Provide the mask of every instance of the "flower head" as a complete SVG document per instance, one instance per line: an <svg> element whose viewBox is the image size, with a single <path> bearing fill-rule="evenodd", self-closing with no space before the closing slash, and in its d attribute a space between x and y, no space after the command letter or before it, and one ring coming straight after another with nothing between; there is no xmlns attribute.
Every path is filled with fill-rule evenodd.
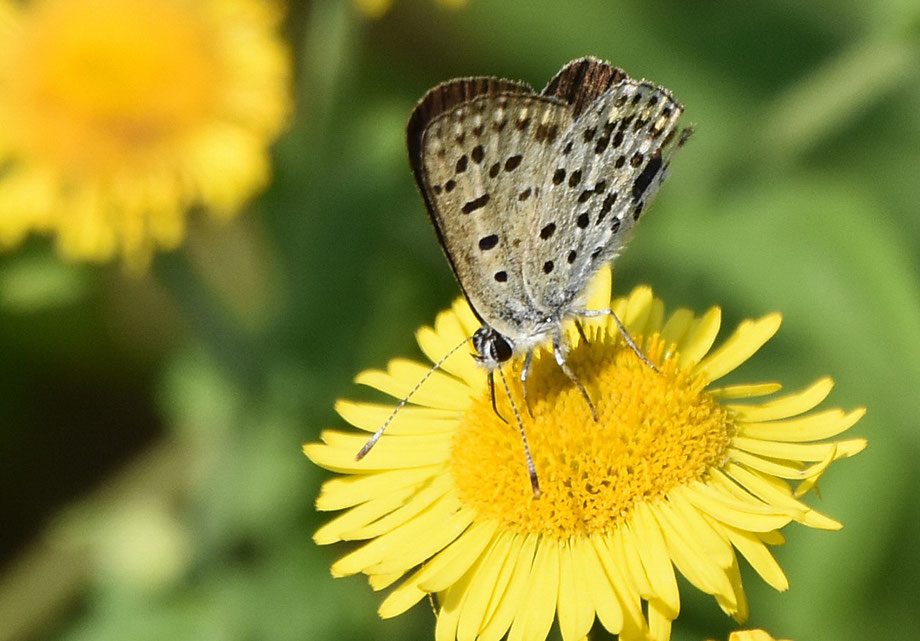
<svg viewBox="0 0 920 641"><path fill-rule="evenodd" d="M35 0L21 4L0 0L0 166L0 247L14 246L29 232L54 234L62 254L73 259L100 261L120 255L131 265L144 266L155 248L171 249L183 241L187 209L197 205L218 216L228 216L269 179L267 145L276 136L288 113L289 60L276 28L279 17L270 4L251 0Z"/></svg>
<svg viewBox="0 0 920 641"><path fill-rule="evenodd" d="M698 317L684 308L669 314L646 286L610 303L610 273L604 270L593 286L592 306L613 308L659 373L646 366L624 343L612 321L602 318L586 322L587 343L571 330L569 360L596 405L600 420L594 421L584 400L548 354L538 352L527 384L533 416L523 417L542 491L538 500L532 494L517 428L495 416L484 375L467 353L455 354L424 384L364 461L354 461L365 435L324 431L321 444L306 444L305 453L317 464L346 475L325 483L316 506L322 510L348 510L315 533L318 544L354 539L369 541L333 565L334 576L365 573L376 590L401 581L379 608L382 617L399 615L429 593L438 596L437 640L507 638L542 641L556 617L565 641L584 638L596 619L622 639L668 639L680 605L675 569L740 622L748 613L739 570L738 552L771 586L784 591L788 581L767 547L784 542L779 530L793 520L815 528L836 529L841 525L799 501L832 461L853 455L865 447L864 440L825 441L854 425L864 410L811 412L830 392L832 381L823 378L802 392L777 397L778 383L712 385L755 353L779 329L779 314L744 322L717 349L712 349L721 322L718 308ZM479 325L466 303L460 300L417 335L424 353L435 362ZM394 359L386 372L366 371L356 380L402 399L427 370L426 365ZM349 423L372 432L389 416L390 406L341 401L336 408ZM509 399L498 396L498 412L509 416ZM739 402L756 397L769 397L760 403ZM513 382L518 362L505 376ZM523 407L519 387L513 401Z"/></svg>

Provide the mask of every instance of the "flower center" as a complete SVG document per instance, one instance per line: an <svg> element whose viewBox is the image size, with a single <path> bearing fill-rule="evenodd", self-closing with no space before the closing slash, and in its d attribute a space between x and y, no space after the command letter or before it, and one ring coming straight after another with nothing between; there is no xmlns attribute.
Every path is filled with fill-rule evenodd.
<svg viewBox="0 0 920 641"><path fill-rule="evenodd" d="M520 363L505 371L529 441L542 492L539 500L532 496L519 430L500 379L495 382L498 410L508 423L495 416L487 389L462 417L453 445L451 469L461 501L484 518L495 518L514 531L564 538L610 531L638 501L656 500L673 487L704 477L711 467L721 462L733 431L732 417L705 390L705 380L677 368L674 357L662 358L664 343L655 335L642 349L661 371L650 370L617 336L600 336L571 350L567 361L586 388L600 418L596 423L584 398L556 364L551 354L540 350L535 357L527 385L533 417L526 410L517 381Z"/></svg>
<svg viewBox="0 0 920 641"><path fill-rule="evenodd" d="M71 172L115 170L158 150L199 123L213 105L216 68L205 24L193 10L171 0L48 0L37 5L27 17L2 71L8 90L6 115L12 119L11 135L18 135L17 146L31 157Z"/></svg>

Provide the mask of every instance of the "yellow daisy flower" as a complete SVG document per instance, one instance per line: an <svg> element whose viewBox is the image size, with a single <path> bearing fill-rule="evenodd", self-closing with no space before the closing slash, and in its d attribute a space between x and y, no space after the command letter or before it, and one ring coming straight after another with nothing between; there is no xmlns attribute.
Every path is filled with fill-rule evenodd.
<svg viewBox="0 0 920 641"><path fill-rule="evenodd" d="M557 617L564 641L583 639L596 619L622 640L667 639L680 607L675 568L739 622L748 614L736 553L740 553L770 586L786 590L787 579L767 547L785 541L778 530L793 520L823 530L842 526L799 501L832 461L854 455L865 447L863 439L825 441L851 427L865 412L861 409L846 413L836 409L811 412L829 393L833 382L825 377L801 392L775 397L779 383L712 385L753 355L780 327L778 313L742 323L717 349L712 349L721 321L717 307L698 317L685 308L666 316L664 304L646 286L610 303L610 271L604 269L591 286L592 308L612 307L660 373L643 364L623 342L613 322L606 316L584 322L588 343L571 330L569 363L587 388L600 417L595 423L584 399L555 364L552 354L538 351L527 385L533 416L522 413L542 491L540 499L533 497L517 427L498 418L492 409L485 374L463 350L450 357L397 416L377 446L361 462L354 459L368 435L329 430L303 450L314 463L345 475L325 482L316 504L319 510L347 510L315 533L315 542L369 541L332 565L333 576L365 573L377 591L403 580L382 602L380 616L398 616L430 593L438 596L437 641L508 640L541 641ZM416 336L427 357L436 361L480 326L465 301L459 300ZM430 366L400 359L391 361L387 371L364 371L355 381L402 399ZM392 406L340 400L336 409L348 423L373 433L391 413ZM498 395L499 412L512 417L507 398ZM519 386L512 390L517 408L524 408ZM513 363L506 377L515 381L521 363ZM769 395L770 399L755 403L739 401Z"/></svg>
<svg viewBox="0 0 920 641"><path fill-rule="evenodd" d="M265 185L269 176L268 144L276 137L289 111L290 61L277 29L280 15L273 3L256 0L36 0L22 3L0 0L0 213L0 248L14 247L30 232L53 234L62 253L72 259L102 261L121 255L131 266L144 267L155 248L170 249L180 244L185 234L185 216L190 207L201 206L216 217L229 217L250 196Z"/></svg>

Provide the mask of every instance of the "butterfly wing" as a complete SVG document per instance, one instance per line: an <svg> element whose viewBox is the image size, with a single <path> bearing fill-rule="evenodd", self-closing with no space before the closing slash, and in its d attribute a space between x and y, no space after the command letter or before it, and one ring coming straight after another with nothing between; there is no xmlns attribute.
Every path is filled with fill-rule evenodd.
<svg viewBox="0 0 920 641"><path fill-rule="evenodd" d="M630 79L624 72L596 59L588 58L570 62L547 86L543 95L563 100L570 108L570 124L554 144L550 154L553 164L547 165L540 188L544 198L527 240L523 274L527 290L536 293L534 304L552 310L557 318L578 310L583 289L600 267L617 256L623 247L629 232L664 180L670 156L666 149L675 136L683 108L667 90L647 82Z"/></svg>
<svg viewBox="0 0 920 641"><path fill-rule="evenodd" d="M516 82L485 78L472 78L450 81L432 90L422 99L410 118L408 129L409 154L413 171L444 250L463 291L479 319L510 338L529 333L546 318L546 313L535 304L535 294L527 289L523 273L523 247L545 197L541 191L544 169L552 160L555 142L568 126L570 108L560 98L535 94L529 87Z"/></svg>

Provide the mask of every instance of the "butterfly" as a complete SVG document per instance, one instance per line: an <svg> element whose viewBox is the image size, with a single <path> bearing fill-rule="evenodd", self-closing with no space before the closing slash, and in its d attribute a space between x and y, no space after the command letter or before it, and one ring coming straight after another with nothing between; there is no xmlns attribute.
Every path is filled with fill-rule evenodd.
<svg viewBox="0 0 920 641"><path fill-rule="evenodd" d="M591 278L622 251L630 232L665 180L673 152L684 143L692 130L678 128L684 108L666 88L630 78L623 70L588 56L567 63L539 94L523 82L485 77L461 78L444 83L427 92L412 112L406 129L410 165L441 245L464 294L481 325L471 338L477 360L488 372L494 408L495 400L493 373L512 358L524 357L520 376L525 404L530 408L525 387L535 349L550 344L559 367L578 388L597 419L596 411L583 385L567 365L563 326L566 320L611 314L628 344L653 369L611 310L586 310L584 295ZM517 415L536 495L539 491L522 423ZM376 433L359 456L363 456L376 440Z"/></svg>

